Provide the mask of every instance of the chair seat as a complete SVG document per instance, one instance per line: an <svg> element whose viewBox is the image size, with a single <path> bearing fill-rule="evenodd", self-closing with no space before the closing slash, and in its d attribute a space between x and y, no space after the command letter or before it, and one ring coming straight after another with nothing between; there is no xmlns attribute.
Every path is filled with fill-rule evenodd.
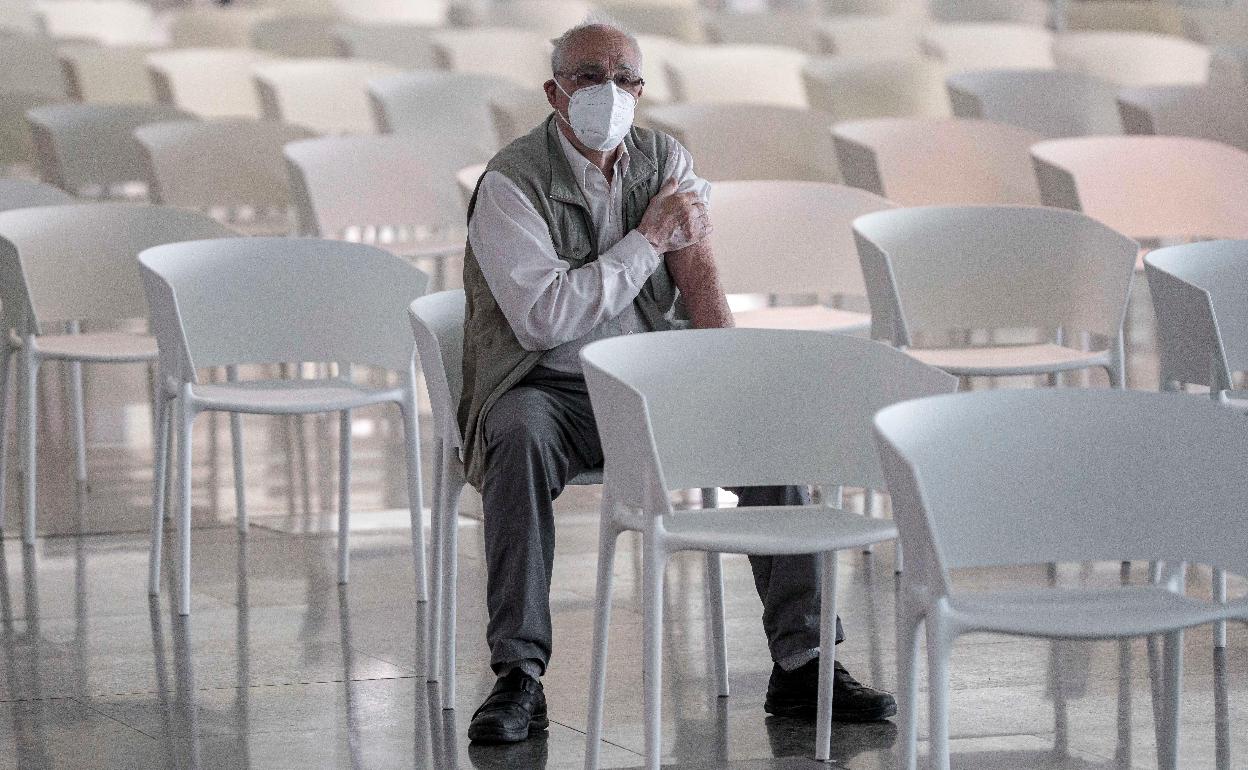
<svg viewBox="0 0 1248 770"><path fill-rule="evenodd" d="M1218 397L1219 402L1231 408L1243 411L1248 411L1248 390L1224 390L1219 392Z"/></svg>
<svg viewBox="0 0 1248 770"><path fill-rule="evenodd" d="M603 472L601 468L597 468L584 471L578 474L568 481L568 485L582 486L599 485L603 483Z"/></svg>
<svg viewBox="0 0 1248 770"><path fill-rule="evenodd" d="M957 376L987 376L1034 375L1108 365L1111 361L1107 351L1086 352L1050 343L956 348L910 348L905 351L913 358Z"/></svg>
<svg viewBox="0 0 1248 770"><path fill-rule="evenodd" d="M891 520L875 519L825 506L763 506L674 512L663 516L667 547L672 550L691 550L768 555L804 554L859 547L895 538L898 531Z"/></svg>
<svg viewBox="0 0 1248 770"><path fill-rule="evenodd" d="M737 312L733 314L735 326L742 328L756 328L838 332L843 333L869 330L871 322L871 315L818 305L785 307L770 307Z"/></svg>
<svg viewBox="0 0 1248 770"><path fill-rule="evenodd" d="M951 598L951 618L964 628L1029 636L1083 639L1104 639L1140 635L1204 624L1227 616L1227 607L1177 594L1156 586L1130 586L1121 588L1068 589L1063 588L957 594Z"/></svg>
<svg viewBox="0 0 1248 770"><path fill-rule="evenodd" d="M380 403L400 402L404 396L401 388L373 388L340 379L314 379L292 380L279 379L220 383L197 384L193 388L193 394L197 407L203 410L228 411L257 414L306 414L346 410Z"/></svg>
<svg viewBox="0 0 1248 770"><path fill-rule="evenodd" d="M155 360L158 355L157 344L154 337L144 334L117 332L101 332L95 333L42 335L35 338L35 348L42 358L56 360L71 360L87 362L114 363L142 362Z"/></svg>

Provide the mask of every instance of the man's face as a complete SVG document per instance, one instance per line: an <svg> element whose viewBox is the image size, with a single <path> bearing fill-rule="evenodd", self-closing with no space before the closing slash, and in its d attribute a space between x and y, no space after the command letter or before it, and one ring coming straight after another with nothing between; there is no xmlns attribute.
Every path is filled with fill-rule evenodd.
<svg viewBox="0 0 1248 770"><path fill-rule="evenodd" d="M582 88L599 85L610 80L636 98L640 98L644 85L640 71L640 56L627 38L610 30L588 30L576 38L563 56L563 67L544 87L549 104L567 119L569 95Z"/></svg>

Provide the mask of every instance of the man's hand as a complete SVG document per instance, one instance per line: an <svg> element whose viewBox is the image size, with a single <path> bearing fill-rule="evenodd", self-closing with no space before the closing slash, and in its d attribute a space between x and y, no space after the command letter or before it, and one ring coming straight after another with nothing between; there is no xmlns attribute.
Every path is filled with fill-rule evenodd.
<svg viewBox="0 0 1248 770"><path fill-rule="evenodd" d="M695 192L676 193L677 181L673 179L665 183L660 190L651 200L637 228L660 254L678 250L700 242L711 233L712 228L706 206Z"/></svg>

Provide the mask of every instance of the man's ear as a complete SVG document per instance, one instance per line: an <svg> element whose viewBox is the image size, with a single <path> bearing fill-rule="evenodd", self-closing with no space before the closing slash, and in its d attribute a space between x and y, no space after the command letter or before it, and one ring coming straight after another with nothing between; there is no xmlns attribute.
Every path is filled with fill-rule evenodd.
<svg viewBox="0 0 1248 770"><path fill-rule="evenodd" d="M553 78L548 80L543 84L543 88L548 100L548 102L552 108L557 109L556 100L556 96L558 92L556 84Z"/></svg>

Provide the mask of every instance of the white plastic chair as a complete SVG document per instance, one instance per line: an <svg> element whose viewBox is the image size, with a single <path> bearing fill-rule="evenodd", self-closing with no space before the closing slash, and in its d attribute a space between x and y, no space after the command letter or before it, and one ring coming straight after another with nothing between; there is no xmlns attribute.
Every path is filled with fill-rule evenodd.
<svg viewBox="0 0 1248 770"><path fill-rule="evenodd" d="M1212 84L1204 86L1155 86L1120 90L1117 99L1126 133L1195 137L1224 143L1248 151L1248 91L1237 88L1216 87Z"/></svg>
<svg viewBox="0 0 1248 770"><path fill-rule="evenodd" d="M338 45L340 54L347 57L388 63L403 69L434 69L441 66L440 58L433 45L428 28L413 25L371 24L339 24L334 28L333 35Z"/></svg>
<svg viewBox="0 0 1248 770"><path fill-rule="evenodd" d="M884 483L869 431L870 416L883 405L918 396L953 392L957 381L872 341L815 332L721 329L625 336L595 343L581 353L605 457L593 651L585 767L596 768L602 736L602 709L606 694L606 658L616 540L623 531L642 532L642 561L644 720L646 767L658 769L661 755L662 633L665 564L669 555L686 550L766 555L819 553L821 574L819 694L814 758L825 762L830 756L838 552L894 538L892 523L842 511L832 503L841 485L877 489ZM823 491L825 503L798 507L782 506L687 512L672 509L670 491L683 488L810 484Z"/></svg>
<svg viewBox="0 0 1248 770"><path fill-rule="evenodd" d="M779 179L836 182L840 179L830 132L831 118L819 112L765 104L672 104L646 109L645 114L650 126L673 136L690 151L699 175L709 180ZM752 143L747 152L742 141Z"/></svg>
<svg viewBox="0 0 1248 770"><path fill-rule="evenodd" d="M959 117L983 119L1022 127L1046 137L1064 137L1123 133L1115 99L1116 86L1078 73L1049 70L985 70L955 74L948 78L947 87L954 114Z"/></svg>
<svg viewBox="0 0 1248 770"><path fill-rule="evenodd" d="M27 113L43 180L75 194L91 197L133 197L134 192L125 188L146 179L141 149L133 136L134 129L147 123L186 119L192 116L166 105L119 104L113 105L83 104L58 104L31 108Z"/></svg>
<svg viewBox="0 0 1248 770"><path fill-rule="evenodd" d="M1248 41L1248 8L1232 6L1202 6L1180 5L1179 9L1183 36L1200 43L1211 46L1241 45Z"/></svg>
<svg viewBox="0 0 1248 770"><path fill-rule="evenodd" d="M58 187L30 180L0 178L0 212L22 208L68 204L79 201Z"/></svg>
<svg viewBox="0 0 1248 770"><path fill-rule="evenodd" d="M897 656L903 769L916 767L919 627L924 625L927 639L930 765L949 769L949 657L957 636L975 631L1054 639L1114 639L1164 633L1164 677L1153 705L1158 714L1157 757L1162 768L1177 768L1183 629L1230 616L1248 617L1248 606L1242 599L1229 608L1183 595L1182 569L1172 569L1162 584L1080 588L1054 587L1001 590L963 590L951 579L951 570L1060 562L1143 560L1214 565L1246 574L1244 510L1248 507L1248 486L1226 482L1241 473L1248 440L1242 417L1205 400L1134 391L1066 390L995 390L913 401L884 409L874 418L884 469L907 562L897 601Z"/></svg>
<svg viewBox="0 0 1248 770"><path fill-rule="evenodd" d="M647 104L665 104L674 100L666 63L681 51L688 43L667 36L638 34L636 38L642 51L643 76L646 81L643 98Z"/></svg>
<svg viewBox="0 0 1248 770"><path fill-rule="evenodd" d="M831 117L833 122L889 117L947 117L951 114L949 100L944 85L944 70L941 65L925 58L865 59L838 56L826 59L812 60L802 72L809 106Z"/></svg>
<svg viewBox="0 0 1248 770"><path fill-rule="evenodd" d="M491 75L508 79L527 87L538 87L551 77L550 64L550 44L548 38L535 31L523 29L479 27L464 29L441 30L431 33L434 46L439 52L445 68L455 72Z"/></svg>
<svg viewBox="0 0 1248 770"><path fill-rule="evenodd" d="M51 41L41 36L0 33L0 91L16 91L62 98L69 96L68 88L58 56L57 50Z"/></svg>
<svg viewBox="0 0 1248 770"><path fill-rule="evenodd" d="M444 0L331 0L332 7L339 13L350 19L371 23L405 24L427 26L438 26L447 23L447 14L450 4Z"/></svg>
<svg viewBox="0 0 1248 770"><path fill-rule="evenodd" d="M465 207L470 202L471 198L475 191L479 180L486 170L487 164L482 163L480 164L473 164L460 169L456 174L457 181L464 197Z"/></svg>
<svg viewBox="0 0 1248 770"><path fill-rule="evenodd" d="M850 225L860 215L893 207L891 203L866 191L827 183L790 181L731 181L715 184L710 212L715 225L711 240L724 291L729 294L762 294L791 297L818 294L820 304L760 308L733 313L736 327L816 330L838 332L866 332L870 326L870 315L831 305L833 298L865 299L866 291Z"/></svg>
<svg viewBox="0 0 1248 770"><path fill-rule="evenodd" d="M1036 207L973 206L900 209L867 214L854 221L853 226L871 308L873 338L886 340L926 363L961 377L983 376L1048 375L1097 367L1105 368L1112 387L1124 388L1123 329L1138 243L1079 213ZM954 330L1040 329L1048 334L1048 342L952 347L913 347L917 335L943 334ZM1104 347L1086 351L1064 344L1064 338L1087 333Z"/></svg>
<svg viewBox="0 0 1248 770"><path fill-rule="evenodd" d="M342 21L337 15L331 14L294 12L265 16L254 21L249 28L249 46L279 56L297 58L321 58L338 56L337 44L333 36L333 29Z"/></svg>
<svg viewBox="0 0 1248 770"><path fill-rule="evenodd" d="M32 0L0 0L0 33L17 33L25 35L37 35L42 33L41 23L35 11Z"/></svg>
<svg viewBox="0 0 1248 770"><path fill-rule="evenodd" d="M260 117L261 107L252 76L252 66L272 58L271 54L244 48L188 48L150 53L146 59L159 102L174 105L190 113L203 117Z"/></svg>
<svg viewBox="0 0 1248 770"><path fill-rule="evenodd" d="M1056 36L1053 43L1053 57L1059 69L1078 72L1126 87L1158 85L1196 85L1206 83L1210 62L1210 50L1205 46L1174 36L1142 32L1111 32L1072 32Z"/></svg>
<svg viewBox="0 0 1248 770"><path fill-rule="evenodd" d="M413 72L374 80L367 86L378 132L415 136L415 141L456 148L469 156L468 162L486 162L498 151L499 143L490 103L495 98L506 99L532 97L533 93L504 78L472 73Z"/></svg>
<svg viewBox="0 0 1248 770"><path fill-rule="evenodd" d="M1014 126L972 119L926 119L886 118L836 124L832 131L841 172L847 184L867 190L904 206L943 204L1036 204L1040 200L1028 151L1031 145L1043 138L1036 133Z"/></svg>
<svg viewBox="0 0 1248 770"><path fill-rule="evenodd" d="M925 52L942 63L950 73L990 69L1052 69L1055 65L1052 52L1053 36L1048 30L1034 25L993 22L937 24L929 27L923 32L922 45Z"/></svg>
<svg viewBox="0 0 1248 770"><path fill-rule="evenodd" d="M1065 0L1062 4L1064 31L1117 31L1142 32L1169 35L1181 35L1183 26L1178 3L1162 2L1137 2L1133 0Z"/></svg>
<svg viewBox="0 0 1248 770"><path fill-rule="evenodd" d="M567 30L585 21L593 11L592 4L583 0L508 0L508 2L493 4L487 9L487 24L494 27L533 30L547 39L555 38Z"/></svg>
<svg viewBox="0 0 1248 770"><path fill-rule="evenodd" d="M671 53L665 64L674 101L689 103L753 103L804 109L807 105L801 73L809 58L805 52L794 49L772 46L725 45L721 46L687 46Z"/></svg>
<svg viewBox="0 0 1248 770"><path fill-rule="evenodd" d="M108 45L163 45L166 41L166 36L157 22L152 5L132 0L41 0L34 5L48 35L59 40L89 40Z"/></svg>
<svg viewBox="0 0 1248 770"><path fill-rule="evenodd" d="M924 21L929 18L929 4L923 0L822 0L821 6L826 14L832 17L850 15L888 15L897 14Z"/></svg>
<svg viewBox="0 0 1248 770"><path fill-rule="evenodd" d="M155 340L145 334L108 330L109 324L146 316L134 255L147 246L196 238L215 238L234 234L216 222L196 213L167 208L123 203L95 203L18 209L0 213L0 238L6 245L0 260L0 288L5 330L0 362L1 403L7 404L10 358L18 354L22 367L16 395L20 405L23 476L23 542L32 543L36 535L36 440L38 368L46 361L68 362L76 455L76 481L87 481L85 424L81 364L153 363L156 358ZM51 321L68 322L69 334L54 333L46 326ZM80 331L83 321L93 326L85 332ZM0 487L4 475L0 464Z"/></svg>
<svg viewBox="0 0 1248 770"><path fill-rule="evenodd" d="M849 61L860 61L868 59L911 59L921 56L920 37L922 26L909 15L899 14L883 15L862 14L825 17L817 22L815 33L818 39L820 52L837 56Z"/></svg>
<svg viewBox="0 0 1248 770"><path fill-rule="evenodd" d="M429 681L441 681L440 701L442 709L453 709L455 701L455 663L457 568L457 523L460 497L465 483L465 471L460 456L462 441L457 415L462 389L462 363L465 308L465 294L461 288L428 295L411 303L409 310L411 324L431 404L434 423L434 490L431 547L431 588L435 602L429 623L426 670ZM568 482L573 485L602 484L602 472L595 470L580 474Z"/></svg>
<svg viewBox="0 0 1248 770"><path fill-rule="evenodd" d="M153 201L161 204L198 209L249 235L287 235L293 230L292 199L283 150L285 143L311 138L311 133L298 127L276 122L236 118L201 121L180 121L149 124L135 129L134 135L144 155L149 192Z"/></svg>
<svg viewBox="0 0 1248 770"><path fill-rule="evenodd" d="M521 89L513 93L501 93L490 99L489 106L499 146L503 147L541 125L552 112L552 108L542 92L531 89Z"/></svg>
<svg viewBox="0 0 1248 770"><path fill-rule="evenodd" d="M426 289L427 276L396 257L366 245L309 239L269 238L233 238L171 244L140 252L139 261L160 357L159 389L156 396L158 445L149 569L149 592L155 596L160 590L165 480L170 427L176 428L179 490L178 523L179 584L178 613L190 614L192 424L197 414L207 411L275 415L339 412L338 582L344 585L349 579L350 409L391 402L400 408L404 427L407 479L418 602L427 597L417 421L415 350L407 333L403 309ZM221 365L297 363L307 361L336 362L338 376L314 379L201 382L196 369ZM351 380L352 364L386 370L399 375L398 385L368 386Z"/></svg>
<svg viewBox="0 0 1248 770"><path fill-rule="evenodd" d="M264 117L303 126L322 134L367 134L375 132L375 123L367 89L370 80L400 73L397 67L385 63L341 58L324 58L263 62L252 67Z"/></svg>
<svg viewBox="0 0 1248 770"><path fill-rule="evenodd" d="M251 29L257 21L275 15L275 10L268 7L237 7L195 6L181 8L172 14L169 23L170 45L176 48L245 48L251 45Z"/></svg>
<svg viewBox="0 0 1248 770"><path fill-rule="evenodd" d="M146 57L152 48L144 46L102 46L95 44L64 44L58 49L71 92L77 100L94 103L126 103L149 104L157 102L146 64Z"/></svg>
<svg viewBox="0 0 1248 770"><path fill-rule="evenodd" d="M1048 25L1050 14L1050 3L1045 0L930 0L929 5L929 12L934 20L944 23L958 23L991 22L1025 24L1042 27Z"/></svg>
<svg viewBox="0 0 1248 770"><path fill-rule="evenodd" d="M703 20L707 42L719 45L757 45L780 46L817 54L821 45L815 28L820 18L810 7L795 9L754 11L744 13L724 10L705 13Z"/></svg>
<svg viewBox="0 0 1248 770"><path fill-rule="evenodd" d="M595 0L594 6L623 27L640 35L660 35L674 38L682 42L696 44L704 41L701 10L695 0Z"/></svg>
<svg viewBox="0 0 1248 770"><path fill-rule="evenodd" d="M1184 137L1140 136L1073 138L1040 142L1031 149L1044 205L1081 211L1135 240L1248 238L1248 223L1238 202L1248 196L1248 153L1220 143Z"/></svg>

